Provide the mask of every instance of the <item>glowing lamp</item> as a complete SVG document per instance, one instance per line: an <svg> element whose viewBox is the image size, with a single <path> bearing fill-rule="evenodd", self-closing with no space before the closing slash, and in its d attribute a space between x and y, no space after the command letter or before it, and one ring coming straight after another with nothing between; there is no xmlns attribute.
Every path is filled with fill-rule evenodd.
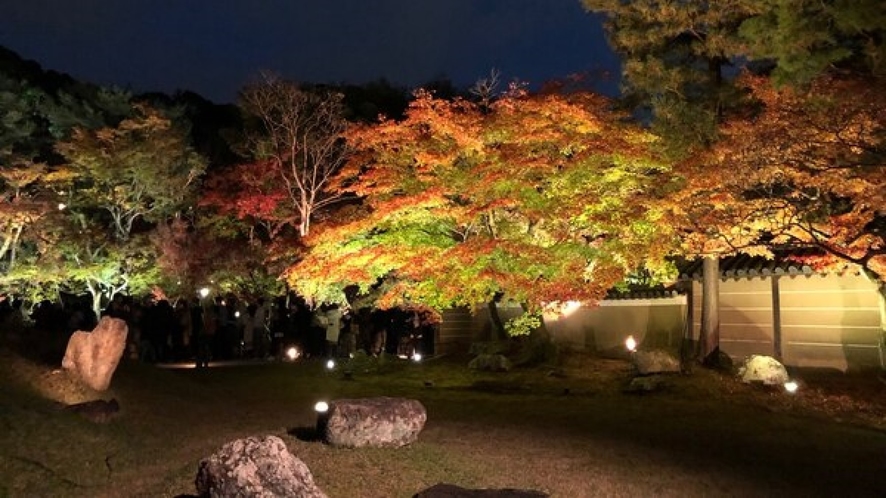
<svg viewBox="0 0 886 498"><path fill-rule="evenodd" d="M235 311L234 316L235 318L239 318L240 317L240 313L239 311Z"/></svg>
<svg viewBox="0 0 886 498"><path fill-rule="evenodd" d="M65 210L67 206L65 203L60 202L57 207L59 211Z"/></svg>
<svg viewBox="0 0 886 498"><path fill-rule="evenodd" d="M326 435L329 417L329 404L325 401L319 401L314 405L314 409L317 414L317 418L315 430L318 439L324 439Z"/></svg>
<svg viewBox="0 0 886 498"><path fill-rule="evenodd" d="M417 353L417 352L412 355L412 360L415 362L419 362L422 360L422 356L421 353Z"/></svg>
<svg viewBox="0 0 886 498"><path fill-rule="evenodd" d="M332 370L335 368L336 364L334 360L333 359L329 359L326 363L326 367L328 370Z"/></svg>
<svg viewBox="0 0 886 498"><path fill-rule="evenodd" d="M299 352L297 348L293 346L294 347L289 347L286 351L286 356L290 361L294 361L295 360L300 356Z"/></svg>
<svg viewBox="0 0 886 498"><path fill-rule="evenodd" d="M209 295L210 291L211 290L207 287L204 287L198 290L200 298L205 298Z"/></svg>
<svg viewBox="0 0 886 498"><path fill-rule="evenodd" d="M787 392L791 394L792 394L796 393L799 387L798 383L795 381L791 380L789 381L784 383L784 387Z"/></svg>
<svg viewBox="0 0 886 498"><path fill-rule="evenodd" d="M632 353L636 352L637 346L637 342L632 335L629 335L625 340L625 346L628 351Z"/></svg>

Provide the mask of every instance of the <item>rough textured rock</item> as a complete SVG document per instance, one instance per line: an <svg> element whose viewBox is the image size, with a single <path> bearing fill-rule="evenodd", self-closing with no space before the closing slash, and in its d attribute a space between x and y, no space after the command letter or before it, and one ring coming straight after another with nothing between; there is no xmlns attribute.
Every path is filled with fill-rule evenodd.
<svg viewBox="0 0 886 498"><path fill-rule="evenodd" d="M413 495L413 498L545 498L550 495L539 491L514 489L507 488L503 489L472 489L464 488L454 485L441 483L433 486Z"/></svg>
<svg viewBox="0 0 886 498"><path fill-rule="evenodd" d="M221 497L287 497L326 498L325 494L315 485L311 472L303 462L291 454L282 440L275 436L263 436L240 439L227 443L216 453L200 462L197 476L195 481L197 492L200 496Z"/></svg>
<svg viewBox="0 0 886 498"><path fill-rule="evenodd" d="M107 389L124 351L128 332L126 321L106 316L102 318L96 327L92 332L77 331L70 337L62 363L62 367L69 371L91 388L97 391L103 391Z"/></svg>
<svg viewBox="0 0 886 498"><path fill-rule="evenodd" d="M468 367L474 370L500 372L509 371L512 367L511 362L504 356L500 354L481 354L470 360Z"/></svg>
<svg viewBox="0 0 886 498"><path fill-rule="evenodd" d="M640 375L646 375L668 373L681 373L681 365L679 359L667 351L657 350L651 350L649 351L637 351L632 354L632 361Z"/></svg>
<svg viewBox="0 0 886 498"><path fill-rule="evenodd" d="M80 414L82 416L96 423L106 423L112 419L119 411L120 407L116 399L112 399L108 401L104 400L95 400L65 406L65 410Z"/></svg>
<svg viewBox="0 0 886 498"><path fill-rule="evenodd" d="M322 427L324 440L333 446L346 447L361 447L365 446L384 447L400 447L414 442L423 428L427 418L426 408L418 401L413 399L382 397L356 399L341 399L332 401Z"/></svg>
<svg viewBox="0 0 886 498"><path fill-rule="evenodd" d="M625 389L625 392L630 393L636 393L640 394L659 391L665 387L664 379L659 375L646 376L634 377Z"/></svg>
<svg viewBox="0 0 886 498"><path fill-rule="evenodd" d="M761 383L765 385L782 385L789 380L788 372L783 365L773 357L761 355L753 355L746 359L743 365L739 368L738 375L742 382L749 383Z"/></svg>

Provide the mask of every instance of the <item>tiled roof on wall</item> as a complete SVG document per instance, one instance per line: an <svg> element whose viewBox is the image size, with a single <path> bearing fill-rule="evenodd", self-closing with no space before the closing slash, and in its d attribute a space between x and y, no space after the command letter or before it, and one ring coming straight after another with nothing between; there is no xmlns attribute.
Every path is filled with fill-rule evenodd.
<svg viewBox="0 0 886 498"><path fill-rule="evenodd" d="M664 288L660 289L638 290L621 292L613 290L607 293L606 300L659 299L676 297L682 293L674 288Z"/></svg>
<svg viewBox="0 0 886 498"><path fill-rule="evenodd" d="M732 256L720 259L720 274L722 279L731 278L736 279L762 277L777 275L812 275L816 273L811 267L791 259L787 256L777 256L771 259L760 256L751 256L743 254ZM680 280L698 280L702 278L703 259L700 258L689 262L680 269Z"/></svg>

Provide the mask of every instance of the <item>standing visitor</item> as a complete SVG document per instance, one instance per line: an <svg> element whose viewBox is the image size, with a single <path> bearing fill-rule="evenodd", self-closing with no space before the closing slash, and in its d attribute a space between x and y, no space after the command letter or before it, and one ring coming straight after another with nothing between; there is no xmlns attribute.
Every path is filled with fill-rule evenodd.
<svg viewBox="0 0 886 498"><path fill-rule="evenodd" d="M326 355L333 358L339 354L338 342L342 325L342 314L341 309L337 306L331 306L326 312L326 332L325 336L326 344Z"/></svg>

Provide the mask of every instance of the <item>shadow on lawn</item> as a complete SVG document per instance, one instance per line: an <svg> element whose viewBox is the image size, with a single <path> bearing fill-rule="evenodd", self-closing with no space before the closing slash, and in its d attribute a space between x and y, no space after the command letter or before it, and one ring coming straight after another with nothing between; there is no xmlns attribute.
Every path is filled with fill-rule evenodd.
<svg viewBox="0 0 886 498"><path fill-rule="evenodd" d="M308 442L323 442L323 437L320 431L314 426L301 426L299 427L290 428L286 431L288 435L292 436L301 441Z"/></svg>

